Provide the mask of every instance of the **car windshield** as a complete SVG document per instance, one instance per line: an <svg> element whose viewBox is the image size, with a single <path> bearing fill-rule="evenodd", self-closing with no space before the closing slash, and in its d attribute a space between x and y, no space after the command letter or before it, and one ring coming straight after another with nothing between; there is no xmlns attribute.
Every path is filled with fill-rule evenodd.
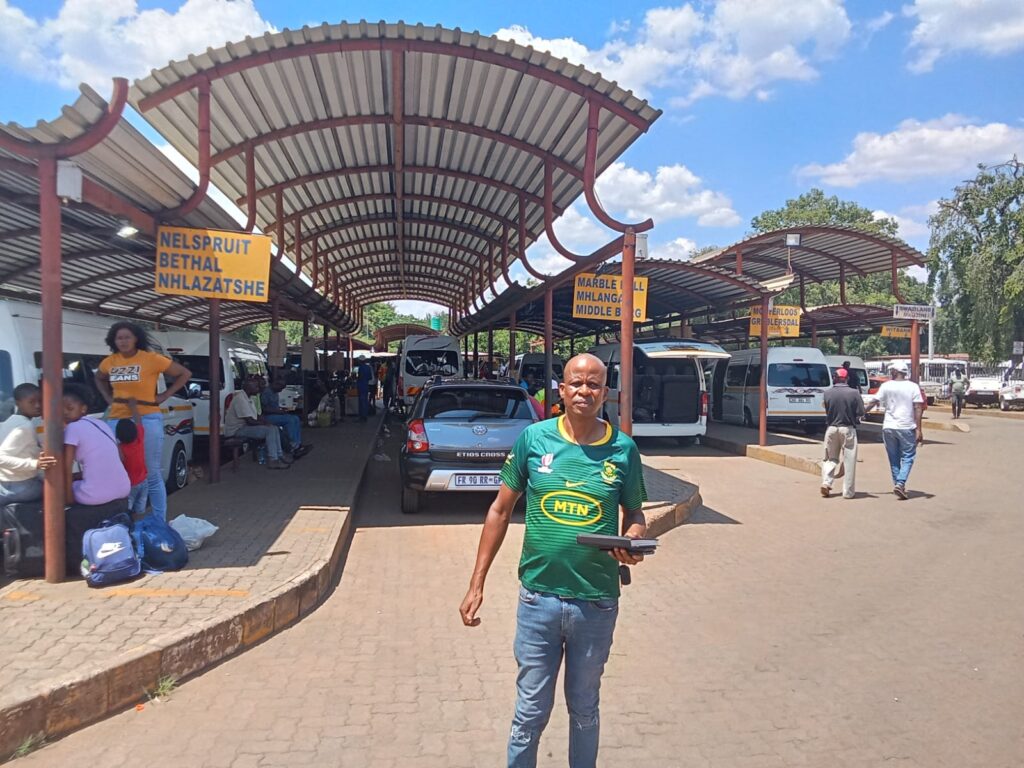
<svg viewBox="0 0 1024 768"><path fill-rule="evenodd" d="M429 392L424 408L424 418L463 421L473 421L485 419L517 419L532 420L533 411L523 390L507 388L473 387L447 387Z"/></svg>
<svg viewBox="0 0 1024 768"><path fill-rule="evenodd" d="M405 371L406 375L417 376L455 376L459 374L458 365L458 353L452 350L429 350L413 349L406 352Z"/></svg>
<svg viewBox="0 0 1024 768"><path fill-rule="evenodd" d="M803 363L777 363L769 365L767 386L778 387L831 387L831 377L827 366L823 364Z"/></svg>

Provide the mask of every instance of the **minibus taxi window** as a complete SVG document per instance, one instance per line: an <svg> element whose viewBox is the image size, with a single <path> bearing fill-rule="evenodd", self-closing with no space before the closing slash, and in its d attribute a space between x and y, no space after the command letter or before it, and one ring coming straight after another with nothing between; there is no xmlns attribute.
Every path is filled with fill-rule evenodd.
<svg viewBox="0 0 1024 768"><path fill-rule="evenodd" d="M760 363L752 363L747 370L746 387L759 387L761 382L761 367ZM771 385L771 381L769 380L769 385ZM770 371L772 366L771 365L769 369Z"/></svg>
<svg viewBox="0 0 1024 768"><path fill-rule="evenodd" d="M769 365L768 374L768 385L774 387L831 387L831 377L827 366L820 364L793 362L795 363L776 363Z"/></svg>
<svg viewBox="0 0 1024 768"><path fill-rule="evenodd" d="M745 386L747 367L746 363L738 363L729 365L726 372L726 378L725 385L731 387L741 387Z"/></svg>

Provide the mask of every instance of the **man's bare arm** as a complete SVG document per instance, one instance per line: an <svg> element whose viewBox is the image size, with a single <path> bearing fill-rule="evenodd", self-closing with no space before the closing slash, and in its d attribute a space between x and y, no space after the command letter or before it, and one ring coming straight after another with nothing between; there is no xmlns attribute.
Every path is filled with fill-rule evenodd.
<svg viewBox="0 0 1024 768"><path fill-rule="evenodd" d="M484 584L491 565L502 544L509 525L513 509L521 494L509 488L503 483L489 509L485 521L478 548L476 562L468 591L460 607L460 614L465 626L477 626L480 622L476 615L483 601Z"/></svg>

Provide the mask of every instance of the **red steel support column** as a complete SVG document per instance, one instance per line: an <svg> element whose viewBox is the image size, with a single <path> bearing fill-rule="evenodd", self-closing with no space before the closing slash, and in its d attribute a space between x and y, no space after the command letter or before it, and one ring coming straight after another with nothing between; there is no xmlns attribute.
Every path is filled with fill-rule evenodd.
<svg viewBox="0 0 1024 768"><path fill-rule="evenodd" d="M760 342L760 356L761 376L759 384L759 414L758 418L759 446L763 447L767 445L767 374L768 340L769 296L762 296L761 309Z"/></svg>
<svg viewBox="0 0 1024 768"><path fill-rule="evenodd" d="M622 296L620 300L621 314L620 337L619 418L619 429L626 434L632 436L633 378L633 316L634 312L633 289L635 262L636 234L632 228L628 228L624 234L622 272Z"/></svg>
<svg viewBox="0 0 1024 768"><path fill-rule="evenodd" d="M840 276L839 280L840 294L840 303L844 305L847 304L846 283L846 278L845 265L840 264L839 269Z"/></svg>
<svg viewBox="0 0 1024 768"><path fill-rule="evenodd" d="M348 335L348 369L350 373L353 369L352 365L353 359L353 352L354 348L353 339L352 335Z"/></svg>
<svg viewBox="0 0 1024 768"><path fill-rule="evenodd" d="M60 203L56 191L57 158L53 155L40 157L38 161L39 175L40 260L42 309L43 361L42 399L43 403L44 451L57 458L57 465L44 473L44 557L46 582L57 583L65 578L65 492L64 431L62 401L63 377L62 344L61 219Z"/></svg>
<svg viewBox="0 0 1024 768"><path fill-rule="evenodd" d="M473 377L475 379L479 379L479 336L478 332L473 332L473 368L474 372Z"/></svg>
<svg viewBox="0 0 1024 768"><path fill-rule="evenodd" d="M517 352L516 346L516 311L513 311L510 316L509 323L509 358L507 371L511 376Z"/></svg>
<svg viewBox="0 0 1024 768"><path fill-rule="evenodd" d="M551 386L553 363L553 290L549 287L544 293L544 352L545 358L544 374L545 378L543 390L545 394L544 407L545 419L551 416L552 391Z"/></svg>
<svg viewBox="0 0 1024 768"><path fill-rule="evenodd" d="M217 483L220 479L220 442L221 428L220 399L220 383L221 377L219 352L220 348L220 312L219 299L209 299L209 327L208 331L210 383L209 427L209 483ZM225 375L225 382L229 378Z"/></svg>
<svg viewBox="0 0 1024 768"><path fill-rule="evenodd" d="M919 321L912 319L911 324L910 355L911 355L911 364L910 379L915 382L920 382L920 370L921 366L920 357L920 332Z"/></svg>
<svg viewBox="0 0 1024 768"><path fill-rule="evenodd" d="M257 212L256 207L255 161L255 147L250 147L246 153L246 193L247 221L245 227L245 232L252 232L255 226Z"/></svg>

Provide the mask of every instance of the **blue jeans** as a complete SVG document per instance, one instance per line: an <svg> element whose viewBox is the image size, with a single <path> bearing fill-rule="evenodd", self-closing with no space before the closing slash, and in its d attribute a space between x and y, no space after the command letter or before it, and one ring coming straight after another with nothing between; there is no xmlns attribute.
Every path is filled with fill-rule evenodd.
<svg viewBox="0 0 1024 768"><path fill-rule="evenodd" d="M917 445L915 429L883 429L883 440L889 462L894 485L905 485L908 478L916 456Z"/></svg>
<svg viewBox="0 0 1024 768"><path fill-rule="evenodd" d="M564 598L520 587L514 650L519 669L517 680L517 698L508 747L508 768L534 768L537 763L539 741L553 708L556 683L563 656L566 666L564 692L570 719L569 768L592 768L596 765L599 741L599 694L601 678L609 654L618 611L618 599L589 601Z"/></svg>
<svg viewBox="0 0 1024 768"><path fill-rule="evenodd" d="M0 505L42 500L43 494L43 484L41 478L36 477L25 480L0 482Z"/></svg>
<svg viewBox="0 0 1024 768"><path fill-rule="evenodd" d="M140 515L145 513L148 497L148 477L147 480L142 481L137 484L132 486L128 497L128 508L131 513L140 514Z"/></svg>
<svg viewBox="0 0 1024 768"><path fill-rule="evenodd" d="M357 383L357 388L359 403L359 418L364 421L367 419L369 412L369 385L362 382Z"/></svg>
<svg viewBox="0 0 1024 768"><path fill-rule="evenodd" d="M164 436L163 413L153 413L142 415L141 419L145 434L144 445L144 453L147 476L146 482L148 491L148 500L154 515L165 521L167 517L167 491L162 470L162 456ZM107 419L108 425L114 430L119 419Z"/></svg>
<svg viewBox="0 0 1024 768"><path fill-rule="evenodd" d="M297 416L290 414L268 414L263 417L267 423L284 428L291 443L293 449L301 445L301 427L300 420Z"/></svg>

